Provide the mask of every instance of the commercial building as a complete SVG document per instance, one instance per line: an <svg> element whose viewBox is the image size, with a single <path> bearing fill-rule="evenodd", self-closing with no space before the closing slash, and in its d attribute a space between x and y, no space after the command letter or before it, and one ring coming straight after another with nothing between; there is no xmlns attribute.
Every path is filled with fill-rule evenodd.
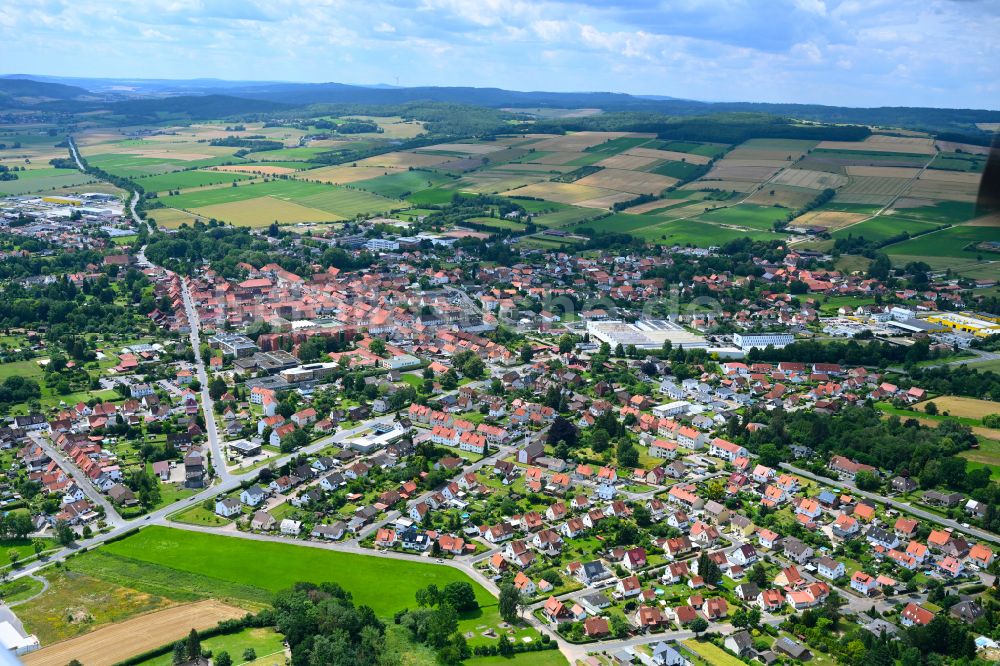
<svg viewBox="0 0 1000 666"><path fill-rule="evenodd" d="M619 320L609 320L605 321L588 321L586 330L590 336L600 342L605 342L614 347L620 344L624 347L631 345L643 349L660 349L666 341L670 341L672 346L680 348L701 348L707 345L705 337L688 331L678 324L665 320L641 320L633 324Z"/></svg>
<svg viewBox="0 0 1000 666"><path fill-rule="evenodd" d="M755 348L765 348L769 346L778 349L782 348L794 342L794 335L786 333L764 333L760 334L734 334L733 339L735 345L745 352Z"/></svg>

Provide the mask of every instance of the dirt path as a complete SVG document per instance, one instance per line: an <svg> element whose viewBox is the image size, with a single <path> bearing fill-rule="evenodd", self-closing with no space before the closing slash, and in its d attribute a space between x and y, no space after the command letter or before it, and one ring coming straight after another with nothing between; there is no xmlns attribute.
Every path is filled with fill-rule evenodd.
<svg viewBox="0 0 1000 666"><path fill-rule="evenodd" d="M163 645L185 637L191 629L203 630L214 626L223 620L242 617L246 614L245 610L210 600L178 606L144 615L119 623L103 627L85 635L63 641L23 656L25 666L63 666L75 658L87 666L110 666L131 656Z"/></svg>

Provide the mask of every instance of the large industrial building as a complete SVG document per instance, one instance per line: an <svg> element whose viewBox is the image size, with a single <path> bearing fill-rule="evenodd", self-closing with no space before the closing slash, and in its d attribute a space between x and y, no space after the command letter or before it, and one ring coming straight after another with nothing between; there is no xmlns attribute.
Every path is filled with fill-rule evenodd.
<svg viewBox="0 0 1000 666"><path fill-rule="evenodd" d="M608 321L591 321L587 323L587 331L591 338L600 342L606 342L613 347L620 344L624 347L631 345L641 349L661 348L668 339L675 348L698 348L707 346L705 337L688 331L678 324L664 320L641 320L633 324L619 320Z"/></svg>

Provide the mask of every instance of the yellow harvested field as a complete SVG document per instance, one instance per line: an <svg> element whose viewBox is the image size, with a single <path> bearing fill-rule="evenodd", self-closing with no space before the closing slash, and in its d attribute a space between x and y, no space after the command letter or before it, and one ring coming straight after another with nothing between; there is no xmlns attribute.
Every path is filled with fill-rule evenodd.
<svg viewBox="0 0 1000 666"><path fill-rule="evenodd" d="M25 666L64 666L74 659L88 666L110 666L137 654L183 638L193 629L200 631L213 627L223 620L235 619L247 615L245 610L212 600L172 607L100 628L85 635L63 641L22 656Z"/></svg>
<svg viewBox="0 0 1000 666"><path fill-rule="evenodd" d="M818 190L829 188L835 189L847 183L848 179L844 176L827 172L797 169L786 169L780 173L773 179L772 183Z"/></svg>
<svg viewBox="0 0 1000 666"><path fill-rule="evenodd" d="M928 169L923 172L919 178L924 180L959 183L963 183L978 188L981 178L981 174L977 173L969 173Z"/></svg>
<svg viewBox="0 0 1000 666"><path fill-rule="evenodd" d="M580 179L575 183L582 185L602 188L635 194L657 194L676 183L677 179L657 174L616 169L605 169Z"/></svg>
<svg viewBox="0 0 1000 666"><path fill-rule="evenodd" d="M574 183L543 182L529 185L505 192L506 196L528 196L561 203L575 203L581 201L590 200L609 195L613 195L618 193L595 187L591 187Z"/></svg>
<svg viewBox="0 0 1000 666"><path fill-rule="evenodd" d="M297 174L296 178L304 180L317 181L334 184L346 184L378 177L389 174L407 171L398 167L364 166L353 167L345 165L341 165L308 170Z"/></svg>
<svg viewBox="0 0 1000 666"><path fill-rule="evenodd" d="M889 137L900 140L895 142L885 141L873 142L869 140L856 142L842 141L822 141L816 147L820 149L855 151L869 151L899 153L925 154L930 155L934 153L934 148L930 140L918 139L911 139L903 137ZM899 143L906 140L911 143Z"/></svg>
<svg viewBox="0 0 1000 666"><path fill-rule="evenodd" d="M506 145L492 143L446 143L433 145L415 149L415 152L425 152L444 151L462 153L470 155L481 155L495 152L506 149Z"/></svg>
<svg viewBox="0 0 1000 666"><path fill-rule="evenodd" d="M906 179L914 177L920 173L920 169L907 167L889 167L867 166L846 166L845 168L848 175L853 176L868 176L894 178L902 178Z"/></svg>
<svg viewBox="0 0 1000 666"><path fill-rule="evenodd" d="M283 175L297 172L296 170L288 167L284 167L269 165L239 164L237 165L226 165L214 167L210 170L235 173L243 173L267 175Z"/></svg>
<svg viewBox="0 0 1000 666"><path fill-rule="evenodd" d="M148 216L154 219L158 226L170 229L178 228L185 223L190 226L198 219L202 219L196 215L183 210L172 208L162 208L149 211ZM206 218L201 221L208 221Z"/></svg>
<svg viewBox="0 0 1000 666"><path fill-rule="evenodd" d="M870 216L862 213L854 213L835 211L810 211L794 219L792 224L798 226L821 226L831 230L838 229L861 221Z"/></svg>
<svg viewBox="0 0 1000 666"><path fill-rule="evenodd" d="M633 195L626 193L611 193L603 196L576 202L574 205L587 208L609 209L615 204L633 199Z"/></svg>
<svg viewBox="0 0 1000 666"><path fill-rule="evenodd" d="M1000 403L996 402L965 397L951 396L941 396L929 401L918 403L913 407L919 411L925 411L927 402L934 402L940 415L947 411L951 416L966 418L981 419L986 415L1000 413Z"/></svg>
<svg viewBox="0 0 1000 666"><path fill-rule="evenodd" d="M647 157L624 153L612 156L596 163L596 166L612 169L640 170L659 161L657 158Z"/></svg>
<svg viewBox="0 0 1000 666"><path fill-rule="evenodd" d="M630 155L643 157L647 157L659 160L678 161L685 161L689 163L698 165L710 163L710 157L689 153L638 147L625 151L625 155Z"/></svg>
<svg viewBox="0 0 1000 666"><path fill-rule="evenodd" d="M338 215L269 196L250 199L195 208L190 211L206 219L212 218L239 226L258 227L265 227L276 221L280 224L291 224L301 222L341 221L346 219Z"/></svg>
<svg viewBox="0 0 1000 666"><path fill-rule="evenodd" d="M399 167L405 168L411 167L432 167L453 159L453 157L445 155L423 154L411 152L393 152L360 160L356 164L360 166Z"/></svg>

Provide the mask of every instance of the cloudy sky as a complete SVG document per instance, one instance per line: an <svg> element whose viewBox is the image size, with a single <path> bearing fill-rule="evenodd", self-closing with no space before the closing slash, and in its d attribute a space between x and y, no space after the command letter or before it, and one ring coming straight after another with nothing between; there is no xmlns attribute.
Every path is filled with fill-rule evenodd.
<svg viewBox="0 0 1000 666"><path fill-rule="evenodd" d="M523 90L630 92L710 100L804 102L859 106L904 105L1000 109L1000 0L307 0L7 0L0 5L0 72L71 76L319 81L368 84L492 86Z"/></svg>

